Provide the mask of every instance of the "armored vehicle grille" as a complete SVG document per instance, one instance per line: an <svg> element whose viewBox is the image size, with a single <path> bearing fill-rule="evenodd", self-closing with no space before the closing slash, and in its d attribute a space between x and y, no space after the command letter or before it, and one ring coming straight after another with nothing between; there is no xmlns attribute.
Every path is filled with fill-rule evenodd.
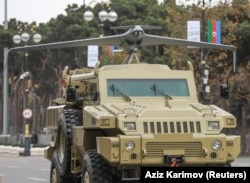
<svg viewBox="0 0 250 183"><path fill-rule="evenodd" d="M184 151L185 158L186 157L202 157L203 155L202 144L199 142L149 142L146 144L146 148L147 156L156 156L167 155L167 151L177 151L179 150ZM166 153L164 153L164 150L166 150Z"/></svg>
<svg viewBox="0 0 250 183"><path fill-rule="evenodd" d="M155 133L153 134L160 133L201 133L201 128L200 121L195 121L197 122L191 121L185 121L181 122L177 121L179 122L143 122L144 133Z"/></svg>

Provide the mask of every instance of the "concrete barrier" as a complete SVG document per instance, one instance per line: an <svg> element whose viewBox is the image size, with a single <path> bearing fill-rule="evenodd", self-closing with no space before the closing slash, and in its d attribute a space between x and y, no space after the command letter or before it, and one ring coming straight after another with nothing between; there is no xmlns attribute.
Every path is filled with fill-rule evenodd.
<svg viewBox="0 0 250 183"><path fill-rule="evenodd" d="M12 147L10 148L9 149L9 155L17 156L21 155L19 153L19 149L21 148L17 147Z"/></svg>
<svg viewBox="0 0 250 183"><path fill-rule="evenodd" d="M7 155L16 156L20 156L24 154L24 148L22 147L18 147L6 146L0 145L0 155ZM45 148L36 147L34 148L30 148L30 156L44 156L44 150Z"/></svg>
<svg viewBox="0 0 250 183"><path fill-rule="evenodd" d="M5 154L9 154L10 146L8 146L0 145L0 154L5 155Z"/></svg>
<svg viewBox="0 0 250 183"><path fill-rule="evenodd" d="M30 151L30 155L33 156L44 156L44 148L31 148Z"/></svg>

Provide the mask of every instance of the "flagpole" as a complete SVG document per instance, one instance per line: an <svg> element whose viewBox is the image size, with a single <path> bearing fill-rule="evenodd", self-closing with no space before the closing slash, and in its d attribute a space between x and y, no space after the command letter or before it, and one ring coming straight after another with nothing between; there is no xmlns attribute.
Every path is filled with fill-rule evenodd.
<svg viewBox="0 0 250 183"><path fill-rule="evenodd" d="M202 39L201 39L204 43L205 41L205 1L203 0L202 11ZM204 48L202 48L201 59L202 61L204 58Z"/></svg>
<svg viewBox="0 0 250 183"><path fill-rule="evenodd" d="M201 70L201 93L200 91L201 102L203 103L205 95L205 86L203 82L203 78L205 65L206 64L204 60L204 48L202 48L201 53L201 64L200 62ZM202 9L202 32L201 41L204 42L205 42L205 0L203 0Z"/></svg>

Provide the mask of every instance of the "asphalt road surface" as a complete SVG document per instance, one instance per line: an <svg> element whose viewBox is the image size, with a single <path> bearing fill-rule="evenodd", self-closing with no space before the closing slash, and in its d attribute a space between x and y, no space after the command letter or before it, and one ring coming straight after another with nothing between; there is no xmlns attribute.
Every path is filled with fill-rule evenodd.
<svg viewBox="0 0 250 183"><path fill-rule="evenodd" d="M30 157L32 156L20 157L7 156L1 157L0 155L0 183L49 183L50 165L50 161L42 157Z"/></svg>
<svg viewBox="0 0 250 183"><path fill-rule="evenodd" d="M30 157L32 156L24 157L4 156L0 156L0 183L49 183L50 165L50 161L42 157ZM237 167L250 167L250 157L241 157L236 160L236 161L232 163L232 166Z"/></svg>
<svg viewBox="0 0 250 183"><path fill-rule="evenodd" d="M250 167L250 156L245 156L247 157L240 157L235 160L232 164L233 167Z"/></svg>

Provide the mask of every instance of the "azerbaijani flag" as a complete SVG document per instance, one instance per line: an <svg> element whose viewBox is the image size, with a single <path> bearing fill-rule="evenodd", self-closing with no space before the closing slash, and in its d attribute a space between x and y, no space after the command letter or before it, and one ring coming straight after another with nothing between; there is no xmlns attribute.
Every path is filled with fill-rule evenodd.
<svg viewBox="0 0 250 183"><path fill-rule="evenodd" d="M219 21L208 21L208 42L217 44L221 44L221 22Z"/></svg>

